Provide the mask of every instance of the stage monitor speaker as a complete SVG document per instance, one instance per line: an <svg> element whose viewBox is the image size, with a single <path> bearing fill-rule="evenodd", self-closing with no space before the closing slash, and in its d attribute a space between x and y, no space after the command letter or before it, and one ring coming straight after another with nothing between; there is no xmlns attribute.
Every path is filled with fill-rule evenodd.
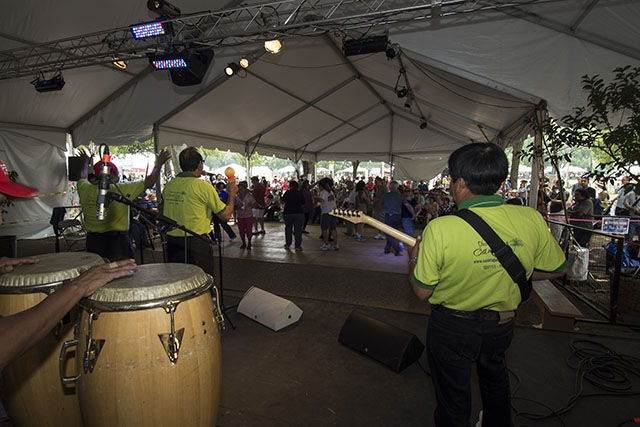
<svg viewBox="0 0 640 427"><path fill-rule="evenodd" d="M367 356L387 366L398 373L419 359L425 347L415 335L392 325L370 317L354 310L346 320L340 332L338 340L342 344Z"/></svg>
<svg viewBox="0 0 640 427"><path fill-rule="evenodd" d="M81 176L82 168L84 165L81 157L68 157L68 177L69 181L78 181Z"/></svg>
<svg viewBox="0 0 640 427"><path fill-rule="evenodd" d="M300 308L290 301L261 289L252 286L244 295L238 306L237 311L273 330L276 331L295 323L299 320L303 312Z"/></svg>
<svg viewBox="0 0 640 427"><path fill-rule="evenodd" d="M178 86L190 86L200 84L203 79L214 56L213 50L208 49L186 54L186 61L188 66L184 68L173 68L169 70L172 82Z"/></svg>

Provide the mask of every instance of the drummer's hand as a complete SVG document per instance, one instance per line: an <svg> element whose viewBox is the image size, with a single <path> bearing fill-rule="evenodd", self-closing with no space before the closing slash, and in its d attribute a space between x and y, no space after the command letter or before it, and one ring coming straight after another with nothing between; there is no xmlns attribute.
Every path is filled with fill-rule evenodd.
<svg viewBox="0 0 640 427"><path fill-rule="evenodd" d="M161 166L165 164L170 158L171 160L171 155L168 150L164 149L160 153L156 155L156 166Z"/></svg>
<svg viewBox="0 0 640 427"><path fill-rule="evenodd" d="M128 259L101 265L93 267L81 273L73 282L79 285L83 291L85 297L89 296L109 282L120 277L133 275L136 265L134 259Z"/></svg>
<svg viewBox="0 0 640 427"><path fill-rule="evenodd" d="M0 274L7 273L13 271L14 267L15 266L23 264L34 264L40 261L38 258L27 257L23 258L16 258L0 257Z"/></svg>

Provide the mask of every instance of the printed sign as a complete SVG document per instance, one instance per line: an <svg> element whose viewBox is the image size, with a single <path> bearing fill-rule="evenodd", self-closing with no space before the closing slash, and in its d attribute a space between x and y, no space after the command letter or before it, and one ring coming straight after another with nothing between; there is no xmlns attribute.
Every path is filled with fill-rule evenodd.
<svg viewBox="0 0 640 427"><path fill-rule="evenodd" d="M602 232L606 233L617 234L627 234L629 230L629 218L611 217L602 217Z"/></svg>

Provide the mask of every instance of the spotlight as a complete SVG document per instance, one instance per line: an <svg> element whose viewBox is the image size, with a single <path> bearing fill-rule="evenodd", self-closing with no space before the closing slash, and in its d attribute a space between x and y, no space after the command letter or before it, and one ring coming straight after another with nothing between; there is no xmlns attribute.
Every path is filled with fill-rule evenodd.
<svg viewBox="0 0 640 427"><path fill-rule="evenodd" d="M63 89L65 82L61 74L58 73L50 79L44 79L44 76L40 76L36 78L30 83L34 85L36 90L41 93L45 92L58 91Z"/></svg>
<svg viewBox="0 0 640 427"><path fill-rule="evenodd" d="M123 70L127 68L128 65L126 61L119 58L115 56L113 56L112 59L112 64L118 68Z"/></svg>
<svg viewBox="0 0 640 427"><path fill-rule="evenodd" d="M250 64L249 65L249 60L246 58L242 58L239 62L239 64L241 67L247 69Z"/></svg>
<svg viewBox="0 0 640 427"><path fill-rule="evenodd" d="M403 88L398 89L396 93L398 98L402 98L406 96L407 96L408 91L406 88L402 87Z"/></svg>
<svg viewBox="0 0 640 427"><path fill-rule="evenodd" d="M396 57L396 52L394 48L390 46L386 49L386 56L388 60L390 60Z"/></svg>
<svg viewBox="0 0 640 427"><path fill-rule="evenodd" d="M136 25L130 28L135 39L141 39L165 35L171 32L172 28L170 23L165 23L154 21L155 22L144 23Z"/></svg>
<svg viewBox="0 0 640 427"><path fill-rule="evenodd" d="M426 119L423 117L421 117L421 121L419 126L421 130L422 130L426 129L428 125Z"/></svg>
<svg viewBox="0 0 640 427"><path fill-rule="evenodd" d="M404 104L405 107L410 109L413 101L413 94L410 92L408 92L407 97Z"/></svg>
<svg viewBox="0 0 640 427"><path fill-rule="evenodd" d="M345 56L350 56L387 51L388 43L388 39L386 35L384 36L376 36L355 40L348 40L343 43L343 51Z"/></svg>
<svg viewBox="0 0 640 427"><path fill-rule="evenodd" d="M241 66L236 63L229 63L227 67L225 69L225 73L229 76L231 76L238 72L241 68L239 67Z"/></svg>
<svg viewBox="0 0 640 427"><path fill-rule="evenodd" d="M270 53L275 54L279 53L282 47L282 43L279 40L275 39L273 40L265 41L264 43L264 47L266 51Z"/></svg>
<svg viewBox="0 0 640 427"><path fill-rule="evenodd" d="M164 0L147 0L147 8L151 11L156 13L161 16L180 16L181 12L180 9Z"/></svg>

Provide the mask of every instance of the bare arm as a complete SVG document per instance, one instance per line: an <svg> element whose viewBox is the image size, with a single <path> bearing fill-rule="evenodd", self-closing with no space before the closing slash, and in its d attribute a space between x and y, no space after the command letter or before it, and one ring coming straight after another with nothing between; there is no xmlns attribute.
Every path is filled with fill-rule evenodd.
<svg viewBox="0 0 640 427"><path fill-rule="evenodd" d="M45 336L68 311L76 305L81 298L88 296L113 279L132 274L135 264L133 260L124 260L113 263L96 266L84 272L77 278L70 282L66 283L36 306L11 316L5 317L0 317L0 340L3 344L0 348L0 368L4 368L10 361L21 354Z"/></svg>
<svg viewBox="0 0 640 427"><path fill-rule="evenodd" d="M171 157L167 150L163 150L161 153L156 156L156 160L154 168L150 174L145 178L145 184L146 188L152 187L157 181L160 175L162 167Z"/></svg>
<svg viewBox="0 0 640 427"><path fill-rule="evenodd" d="M426 289L421 287L417 285L413 279L414 275L414 271L417 264L417 260L416 259L419 253L419 248L421 244L421 236L418 236L416 240L416 245L408 249L409 260L409 281L412 287L414 294L421 300L426 300L432 295L433 291L432 289Z"/></svg>
<svg viewBox="0 0 640 427"><path fill-rule="evenodd" d="M538 270L534 270L534 271L531 277L531 280L549 280L561 277L567 273L569 269L569 268L568 264L567 266L563 271L559 272L547 272Z"/></svg>
<svg viewBox="0 0 640 427"><path fill-rule="evenodd" d="M80 171L80 179L88 179L89 170L92 164L92 159L84 150L80 150L79 155L80 158L82 163L82 167Z"/></svg>

